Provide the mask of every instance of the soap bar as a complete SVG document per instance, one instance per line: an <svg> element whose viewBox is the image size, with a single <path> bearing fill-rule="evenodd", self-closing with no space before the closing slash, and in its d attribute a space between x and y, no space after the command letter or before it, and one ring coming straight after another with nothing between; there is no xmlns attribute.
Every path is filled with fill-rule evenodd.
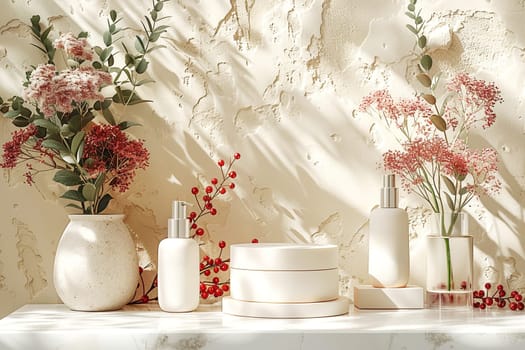
<svg viewBox="0 0 525 350"><path fill-rule="evenodd" d="M368 285L354 286L354 306L361 309L420 309L424 308L424 294L422 287L410 285L404 288L378 288Z"/></svg>
<svg viewBox="0 0 525 350"><path fill-rule="evenodd" d="M305 318L324 317L342 315L348 313L349 309L349 300L343 296L331 301L314 303L272 303L250 302L236 300L230 297L224 297L222 300L222 312L238 316L270 318Z"/></svg>

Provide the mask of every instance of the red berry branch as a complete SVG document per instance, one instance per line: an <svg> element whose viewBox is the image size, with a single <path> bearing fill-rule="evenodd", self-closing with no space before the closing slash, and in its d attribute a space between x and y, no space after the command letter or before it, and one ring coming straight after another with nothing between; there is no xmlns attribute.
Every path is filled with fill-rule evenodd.
<svg viewBox="0 0 525 350"><path fill-rule="evenodd" d="M206 215L216 216L218 212L213 203L216 198L227 193L227 187L232 191L235 187L235 183L231 181L237 177L237 173L232 168L233 164L242 157L239 153L235 153L227 166L225 161L221 159L217 163L221 172L220 179L215 177L210 180L210 184L203 189L204 195L199 197L201 190L197 187L192 187L191 192L195 199L198 209L189 213L190 227L193 233L191 237L197 240L205 234L205 229L197 224L198 220ZM207 280L203 280L200 284L200 295L202 299L207 299L211 297L221 297L225 292L229 291L229 280L221 281L219 276L221 272L226 272L229 268L230 259L223 259L223 251L226 246L226 241L221 241L217 244L220 249L219 255L215 259L205 254L200 263L200 274L209 277L214 274L213 278ZM157 288L157 275L153 280L149 288L146 290L143 277L144 268L139 267L140 282L138 288L142 287L142 296L130 303L133 304L139 304L158 299L157 297L150 298L149 294ZM251 243L257 243L258 239L253 239Z"/></svg>
<svg viewBox="0 0 525 350"><path fill-rule="evenodd" d="M524 310L525 306L523 302L523 296L517 291L513 290L508 297L503 285L499 284L496 286L496 290L491 294L489 292L492 286L491 283L486 282L484 286L485 290L482 289L473 291L474 302L473 304L474 308L478 308L483 310L496 304L499 308L503 308L508 305L509 309L516 311L520 311Z"/></svg>

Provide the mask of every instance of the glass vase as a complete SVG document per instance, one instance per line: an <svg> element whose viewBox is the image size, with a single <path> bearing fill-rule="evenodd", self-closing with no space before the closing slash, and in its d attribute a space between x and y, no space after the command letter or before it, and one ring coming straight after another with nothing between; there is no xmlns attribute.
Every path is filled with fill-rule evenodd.
<svg viewBox="0 0 525 350"><path fill-rule="evenodd" d="M428 308L468 308L472 307L473 253L473 237L468 234L468 216L462 212L446 212L442 213L435 213L434 217L433 234L427 237L426 300Z"/></svg>

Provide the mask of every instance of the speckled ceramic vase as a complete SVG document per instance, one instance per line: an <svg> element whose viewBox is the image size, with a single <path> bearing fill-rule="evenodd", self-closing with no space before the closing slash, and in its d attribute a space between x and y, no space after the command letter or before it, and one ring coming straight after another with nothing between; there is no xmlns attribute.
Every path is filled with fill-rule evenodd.
<svg viewBox="0 0 525 350"><path fill-rule="evenodd" d="M70 220L58 244L54 265L54 282L57 293L66 306L73 310L84 311L105 311L119 309L130 301L134 296L138 280L138 260L134 243L127 227L123 221L124 215L69 215Z"/></svg>

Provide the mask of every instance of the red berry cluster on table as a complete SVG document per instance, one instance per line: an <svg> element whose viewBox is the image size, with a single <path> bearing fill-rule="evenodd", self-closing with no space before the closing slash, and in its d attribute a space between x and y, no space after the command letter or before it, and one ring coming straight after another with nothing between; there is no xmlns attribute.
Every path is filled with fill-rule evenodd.
<svg viewBox="0 0 525 350"><path fill-rule="evenodd" d="M216 216L218 212L212 202L219 196L226 194L228 190L234 190L235 184L232 180L237 177L236 171L232 170L233 164L242 157L239 153L235 153L227 165L225 161L221 159L217 163L220 169L220 179L215 177L210 180L210 184L203 188L202 190L197 187L192 187L191 192L195 199L198 210L189 213L190 227L192 234L192 238L199 239L206 233L204 228L198 225L198 220L206 215ZM217 244L220 249L218 256L214 258L207 255L204 255L200 263L200 274L206 278L200 282L200 297L203 299L208 299L212 297L219 298L225 293L229 291L229 280L221 281L220 276L221 272L226 272L229 268L230 259L223 259L223 251L227 244L225 241L221 241ZM143 274L144 268L139 267L139 271L141 283L138 288L142 287L142 296L130 303L133 304L140 304L154 300L158 298L148 296L157 288L157 277L156 275L147 291L144 283ZM258 243L258 239L253 239L251 243Z"/></svg>
<svg viewBox="0 0 525 350"><path fill-rule="evenodd" d="M474 300L473 306L482 310L492 306L496 304L499 308L503 308L507 306L514 311L520 311L524 310L525 306L523 302L523 296L519 292L514 290L508 296L502 284L497 284L496 289L493 293L488 293L492 287L491 283L486 282L484 286L486 290L475 290L473 293Z"/></svg>

